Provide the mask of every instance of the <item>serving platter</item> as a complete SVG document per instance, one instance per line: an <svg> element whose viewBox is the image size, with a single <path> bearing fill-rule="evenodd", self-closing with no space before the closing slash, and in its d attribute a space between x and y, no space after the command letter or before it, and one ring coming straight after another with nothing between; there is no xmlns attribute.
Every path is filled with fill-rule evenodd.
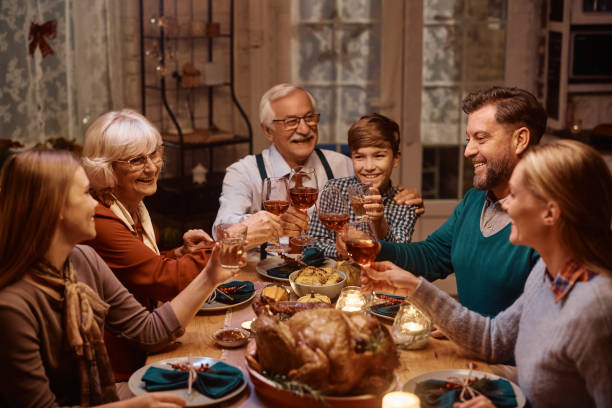
<svg viewBox="0 0 612 408"><path fill-rule="evenodd" d="M187 392L187 387L163 391L163 392L177 395L184 399L187 407L198 407L214 405L224 401L228 400L241 393L247 385L246 379L243 379L243 383L237 388L224 396L217 399L211 398L193 389L190 396ZM149 393L144 387L144 382L140 381L149 367L154 367L167 369L171 369L170 364L185 363L188 361L188 357L179 357L177 358L171 358L158 361L140 368L131 375L128 382L128 386L131 392L135 395L141 395ZM207 364L211 366L221 360L208 357L192 357L192 362L194 366L199 366L202 364Z"/></svg>
<svg viewBox="0 0 612 408"><path fill-rule="evenodd" d="M448 369L446 370L438 370L425 373L412 378L405 383L403 387L403 391L414 393L417 383L418 383L428 380L436 380L445 381L450 377L454 377L461 380L469 376L472 378L476 377L481 378L485 377L492 380L504 379L510 383L514 391L518 408L524 407L526 403L526 398L520 389L517 384L505 378L489 373L475 370L461 369Z"/></svg>
<svg viewBox="0 0 612 408"><path fill-rule="evenodd" d="M370 306L368 308L369 313L375 316L388 321L393 322L395 318L395 314L394 316L390 316L380 313L379 313ZM382 295L391 296L398 296L387 293L383 292L376 292L377 297L378 296ZM405 296L401 298L405 299Z"/></svg>
<svg viewBox="0 0 612 408"><path fill-rule="evenodd" d="M382 396L370 394L366 394L354 396L338 397L325 396L323 401L318 400L308 395L301 395L291 391L283 389L277 384L256 371L246 362L246 366L251 380L257 393L272 406L300 408L380 408L382 401Z"/></svg>

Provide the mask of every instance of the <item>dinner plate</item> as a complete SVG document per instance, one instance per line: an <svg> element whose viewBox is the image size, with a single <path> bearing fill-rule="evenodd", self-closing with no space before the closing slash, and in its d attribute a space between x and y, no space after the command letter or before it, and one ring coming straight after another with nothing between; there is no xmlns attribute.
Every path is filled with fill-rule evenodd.
<svg viewBox="0 0 612 408"><path fill-rule="evenodd" d="M286 278L282 278L270 275L269 275L267 271L272 268L280 266L286 262L281 257L273 256L265 259L257 263L255 268L257 273L262 276L266 278L274 280L288 283L289 281L288 277ZM335 260L329 258L325 258L324 262L319 266L331 266L335 265Z"/></svg>
<svg viewBox="0 0 612 408"><path fill-rule="evenodd" d="M389 321L392 322L395 320L395 316L391 317L377 312L373 310L371 306L369 306L368 309L371 314L381 318ZM389 295L391 296L393 294L390 294L382 292L375 292L379 295Z"/></svg>
<svg viewBox="0 0 612 408"><path fill-rule="evenodd" d="M162 392L173 394L182 397L186 402L186 407L197 407L213 405L228 400L241 393L247 385L246 378L243 378L243 383L238 388L226 395L217 399L214 399L200 393L194 388L192 388L191 396L187 394L187 387L161 391ZM140 395L148 393L144 387L144 382L140 381L149 367L154 367L168 369L172 369L169 363L187 363L188 357L180 357L166 359L144 366L133 373L130 377L128 382L128 386L131 392L135 395ZM192 357L192 361L195 367L201 364L208 364L210 367L220 360L208 357Z"/></svg>
<svg viewBox="0 0 612 408"><path fill-rule="evenodd" d="M205 303L201 306L199 310L202 311L207 312L220 311L237 307L249 302L254 298L256 294L256 292L254 289L253 292L249 298L243 301L233 304L228 304L216 301L216 300L210 303Z"/></svg>
<svg viewBox="0 0 612 408"><path fill-rule="evenodd" d="M403 387L403 391L414 393L417 383L431 379L445 381L450 377L456 377L460 379L466 378L469 374L470 370L466 369L450 369L446 370L440 370L428 372L412 378L405 383ZM509 382L511 385L515 394L518 408L524 407L526 403L526 398L518 386L511 381L499 376L489 373L475 370L471 370L471 378L476 377L481 378L485 377L491 380L503 379Z"/></svg>

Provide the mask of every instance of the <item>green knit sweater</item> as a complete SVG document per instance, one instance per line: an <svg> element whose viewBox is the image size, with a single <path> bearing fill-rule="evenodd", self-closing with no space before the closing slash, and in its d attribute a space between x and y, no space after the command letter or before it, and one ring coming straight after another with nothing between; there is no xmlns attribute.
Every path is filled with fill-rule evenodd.
<svg viewBox="0 0 612 408"><path fill-rule="evenodd" d="M397 265L431 281L444 278L452 273L456 274L459 301L462 305L485 316L494 316L512 304L521 294L530 271L540 257L532 248L514 245L509 242L510 224L490 237L484 237L480 230L480 219L487 192L470 189L447 221L424 241L412 243L399 243L381 242L382 248L376 260L389 260Z"/></svg>

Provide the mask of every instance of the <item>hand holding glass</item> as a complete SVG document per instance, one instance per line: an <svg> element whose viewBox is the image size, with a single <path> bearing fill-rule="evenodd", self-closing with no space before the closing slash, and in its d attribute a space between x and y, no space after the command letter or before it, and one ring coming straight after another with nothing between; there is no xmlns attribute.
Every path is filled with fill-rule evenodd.
<svg viewBox="0 0 612 408"><path fill-rule="evenodd" d="M247 227L240 224L219 224L217 227L217 237L220 244L220 259L222 267L228 269L239 269L241 257L246 250L245 246L247 234Z"/></svg>
<svg viewBox="0 0 612 408"><path fill-rule="evenodd" d="M368 266L375 260L378 248L377 241L372 224L369 218L366 217L359 220L347 223L344 230L344 239L349 256L357 263L363 267Z"/></svg>
<svg viewBox="0 0 612 408"><path fill-rule="evenodd" d="M348 191L349 199L353 211L357 217L361 217L365 216L364 201L365 203L365 196L370 195L369 189L373 186L369 184L356 184L348 187Z"/></svg>

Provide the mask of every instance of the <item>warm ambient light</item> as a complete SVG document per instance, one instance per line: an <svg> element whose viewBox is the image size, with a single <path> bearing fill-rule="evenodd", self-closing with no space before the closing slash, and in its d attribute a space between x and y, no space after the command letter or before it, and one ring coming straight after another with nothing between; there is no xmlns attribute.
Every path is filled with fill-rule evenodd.
<svg viewBox="0 0 612 408"><path fill-rule="evenodd" d="M420 401L416 395L411 393L405 392L392 392L387 394L383 397L382 404L382 408L420 408Z"/></svg>
<svg viewBox="0 0 612 408"><path fill-rule="evenodd" d="M336 303L336 309L344 311L360 311L364 308L367 303L365 296L361 292L360 288L355 286L348 286L343 288L339 297Z"/></svg>

